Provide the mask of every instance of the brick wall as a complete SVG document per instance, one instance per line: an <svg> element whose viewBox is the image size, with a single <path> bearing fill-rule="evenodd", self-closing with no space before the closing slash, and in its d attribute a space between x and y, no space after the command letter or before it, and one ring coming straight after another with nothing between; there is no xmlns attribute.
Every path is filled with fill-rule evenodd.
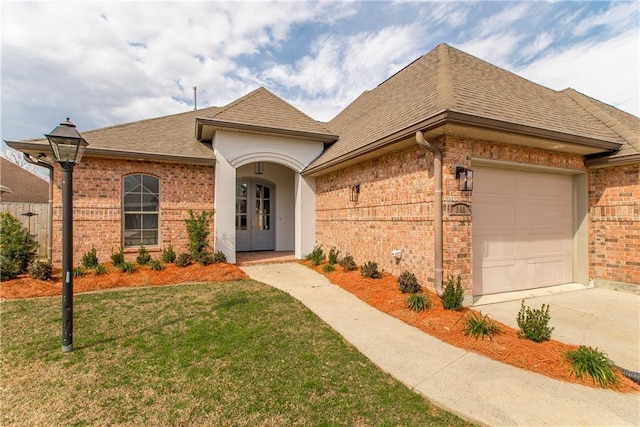
<svg viewBox="0 0 640 427"><path fill-rule="evenodd" d="M434 280L434 263L433 225L434 215L432 154L417 145L398 152L384 155L317 178L316 215L316 240L327 251L334 246L344 254L350 252L359 266L369 260L377 262L380 268L395 275L407 270L415 274L422 285L432 288ZM432 141L443 153L443 262L444 278L460 275L468 294L473 287L472 268L472 216L450 215L449 207L455 203L472 203L472 195L458 190L458 181L455 177L456 165L471 167L471 157L552 167L565 167L585 170L582 156L563 153L556 153L538 149L447 136ZM361 188L357 204L349 201L350 187L358 182ZM404 250L402 260L397 264L392 260L391 251L396 248Z"/></svg>
<svg viewBox="0 0 640 427"><path fill-rule="evenodd" d="M214 166L123 160L111 160L84 157L81 164L76 166L73 173L74 205L73 219L74 265L80 264L83 254L95 246L99 262L110 262L110 254L122 245L122 180L125 175L139 173L154 175L160 179L160 217L159 246L147 248L153 257L159 258L163 247L171 243L177 253L186 251L188 241L184 221L190 208L196 212L213 209L214 185ZM60 167L56 166L54 173L53 218L52 230L53 244L53 265L61 265L61 242L62 216ZM125 250L127 260L135 260L137 249ZM210 241L212 243L213 223L211 229Z"/></svg>
<svg viewBox="0 0 640 427"><path fill-rule="evenodd" d="M640 285L640 164L596 169L589 171L589 234L590 278L600 280Z"/></svg>

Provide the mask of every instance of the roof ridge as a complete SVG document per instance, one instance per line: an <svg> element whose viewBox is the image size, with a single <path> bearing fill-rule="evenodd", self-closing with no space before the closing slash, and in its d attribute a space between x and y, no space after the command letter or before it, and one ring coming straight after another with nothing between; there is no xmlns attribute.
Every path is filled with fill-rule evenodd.
<svg viewBox="0 0 640 427"><path fill-rule="evenodd" d="M567 88L558 92L565 95L566 95L587 112L598 120L626 141L635 149L640 152L640 135L636 134L614 117L598 105L603 103L583 94L572 88Z"/></svg>
<svg viewBox="0 0 640 427"><path fill-rule="evenodd" d="M449 59L450 51L451 47L444 43L440 43L436 48L437 59L436 92L436 109L442 111L451 109L454 104L454 95L452 74L451 65Z"/></svg>
<svg viewBox="0 0 640 427"><path fill-rule="evenodd" d="M220 108L211 118L214 118L222 113L227 111L243 102L252 97L256 95L261 89L266 90L263 86L261 86L236 99Z"/></svg>

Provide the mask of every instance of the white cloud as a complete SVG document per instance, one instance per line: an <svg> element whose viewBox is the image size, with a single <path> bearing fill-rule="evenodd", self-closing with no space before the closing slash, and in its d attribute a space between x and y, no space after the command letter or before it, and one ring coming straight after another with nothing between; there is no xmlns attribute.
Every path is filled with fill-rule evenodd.
<svg viewBox="0 0 640 427"><path fill-rule="evenodd" d="M640 114L640 48L639 35L637 29L632 29L614 39L602 42L589 42L554 51L531 64L514 71L524 77L553 89L560 90L571 87L587 95L637 116Z"/></svg>
<svg viewBox="0 0 640 427"><path fill-rule="evenodd" d="M600 26L608 27L612 29L626 29L638 26L638 16L640 5L636 2L613 2L610 7L600 13L596 13L580 20L573 28L573 33L578 36L582 36L589 31Z"/></svg>
<svg viewBox="0 0 640 427"><path fill-rule="evenodd" d="M475 39L456 45L457 48L461 50L500 67L506 67L510 62L510 57L516 49L521 37L512 33L497 33L481 39Z"/></svg>
<svg viewBox="0 0 640 427"><path fill-rule="evenodd" d="M549 47L552 43L554 39L552 34L548 32L544 32L537 35L535 39L524 47L521 52L521 56L525 58L530 58L543 51Z"/></svg>

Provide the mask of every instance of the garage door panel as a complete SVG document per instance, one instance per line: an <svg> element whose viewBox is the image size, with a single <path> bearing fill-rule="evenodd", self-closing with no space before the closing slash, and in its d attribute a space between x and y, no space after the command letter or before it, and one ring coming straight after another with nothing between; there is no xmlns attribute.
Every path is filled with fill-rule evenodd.
<svg viewBox="0 0 640 427"><path fill-rule="evenodd" d="M480 191L473 190L473 252L474 294L478 295L526 289L572 282L573 218L573 182L571 176L525 171L476 167L474 171L474 184Z"/></svg>

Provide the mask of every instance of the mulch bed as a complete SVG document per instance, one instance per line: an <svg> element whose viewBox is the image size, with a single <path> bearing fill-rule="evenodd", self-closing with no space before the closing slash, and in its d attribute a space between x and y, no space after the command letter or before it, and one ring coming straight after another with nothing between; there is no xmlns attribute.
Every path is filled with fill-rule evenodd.
<svg viewBox="0 0 640 427"><path fill-rule="evenodd" d="M463 330L464 318L472 309L464 308L459 311L445 310L438 296L432 291L422 291L428 296L432 304L430 310L418 313L406 308L405 303L408 295L400 292L398 288L397 279L392 275L383 272L380 279L363 278L359 271L344 272L341 266L336 265L336 270L328 273L323 271L322 266L314 266L307 261L302 264L326 276L330 281L356 296L368 304L447 343L517 367L542 374L555 379L598 388L591 379L581 379L569 375L569 364L564 358L565 353L578 347L553 340L538 343L518 337L517 330L492 319L502 331L491 338L477 339L464 335ZM616 372L620 380L620 387L616 390L622 392L640 392L640 386L629 379Z"/></svg>

